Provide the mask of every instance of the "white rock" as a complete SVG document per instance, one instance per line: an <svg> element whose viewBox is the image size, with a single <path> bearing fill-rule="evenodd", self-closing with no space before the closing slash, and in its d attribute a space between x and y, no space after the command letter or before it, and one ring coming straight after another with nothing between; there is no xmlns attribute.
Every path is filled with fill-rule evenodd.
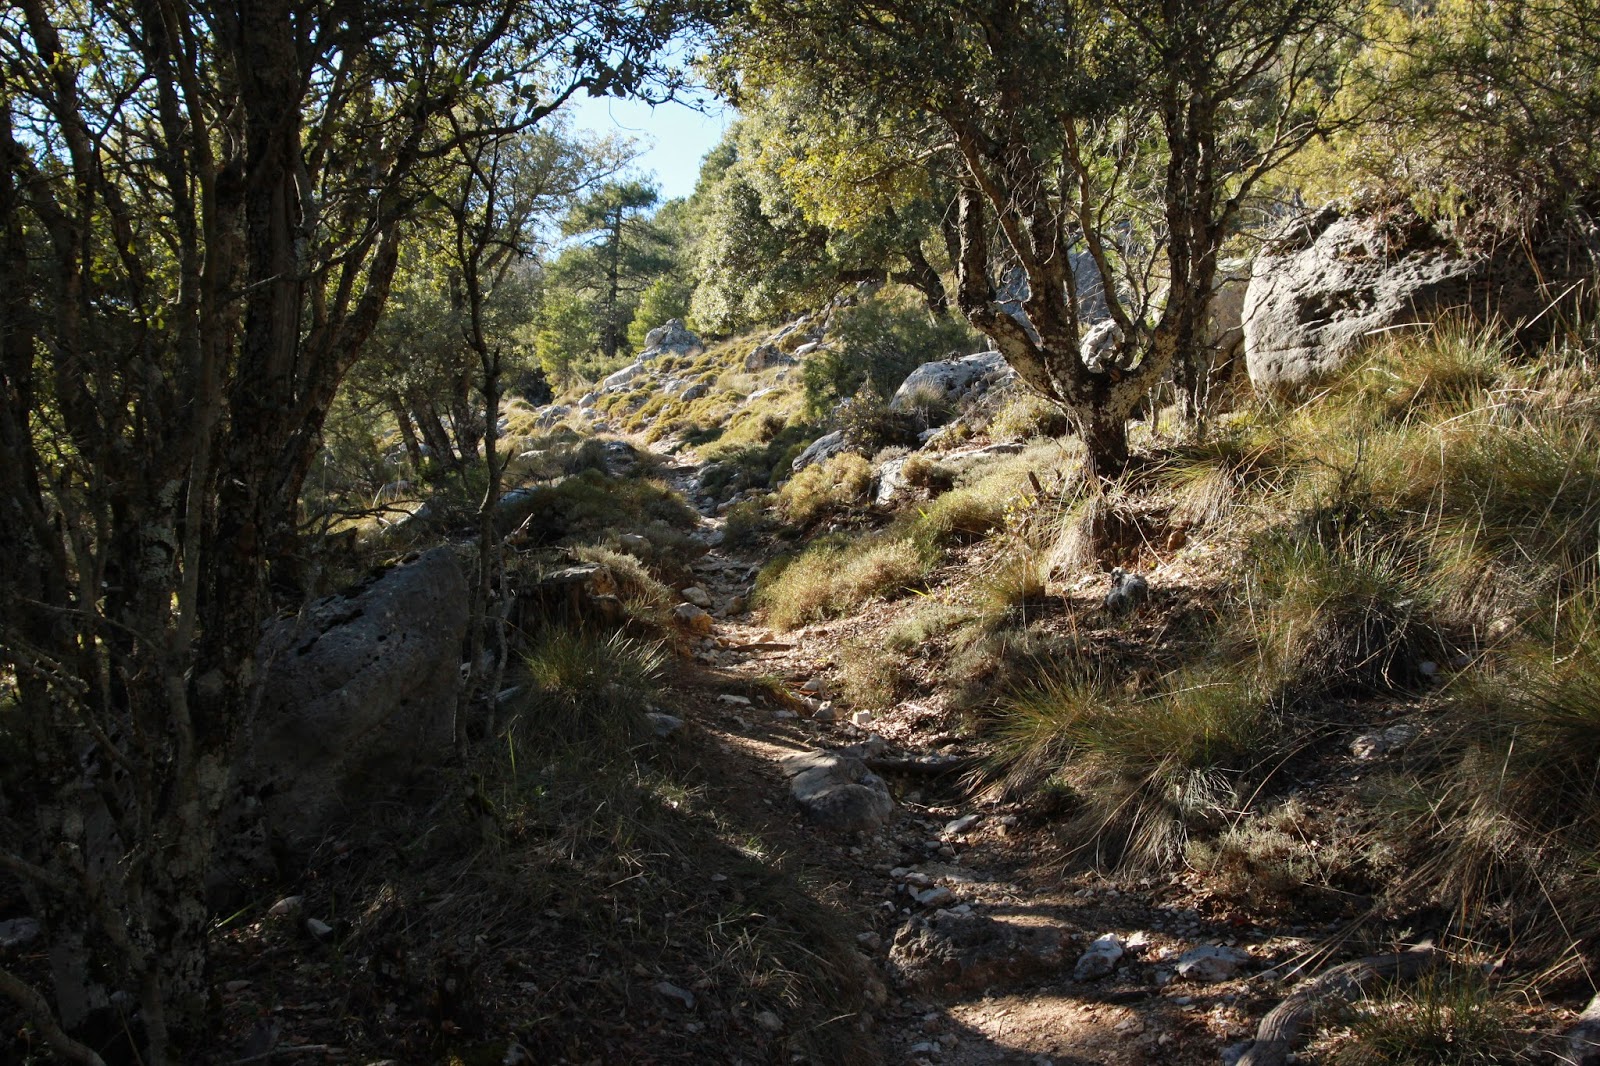
<svg viewBox="0 0 1600 1066"><path fill-rule="evenodd" d="M718 702L734 706L747 707L752 705L750 699L744 696L733 694L722 694L717 697Z"/></svg>
<svg viewBox="0 0 1600 1066"><path fill-rule="evenodd" d="M1202 945L1184 953L1177 962L1177 973L1183 978L1205 982L1214 982L1227 980L1235 976L1240 968L1251 957L1246 953L1234 948L1215 945Z"/></svg>
<svg viewBox="0 0 1600 1066"><path fill-rule="evenodd" d="M706 590L698 586L690 586L682 590L681 595L684 601L702 609L709 609L712 604L712 598Z"/></svg>
<svg viewBox="0 0 1600 1066"><path fill-rule="evenodd" d="M1093 980L1111 973L1124 953L1123 941L1114 934L1105 934L1094 941L1089 948L1078 959L1074 969L1074 979L1081 981Z"/></svg>
<svg viewBox="0 0 1600 1066"><path fill-rule="evenodd" d="M858 727L865 727L871 724L874 719L872 711L867 710L853 712L850 718L851 723Z"/></svg>
<svg viewBox="0 0 1600 1066"><path fill-rule="evenodd" d="M919 904L928 907L942 907L955 901L955 894L948 888L941 886L937 886L916 894L915 898Z"/></svg>
<svg viewBox="0 0 1600 1066"><path fill-rule="evenodd" d="M944 830L945 835L955 835L965 832L979 822L981 815L974 813L955 819L945 825Z"/></svg>
<svg viewBox="0 0 1600 1066"><path fill-rule="evenodd" d="M301 894L282 898L272 905L268 911L269 915L275 917L292 916L298 913L303 908L304 898Z"/></svg>
<svg viewBox="0 0 1600 1066"><path fill-rule="evenodd" d="M769 1032L776 1033L781 1031L783 1027L782 1021L777 1014L769 1010L765 1010L757 1013L753 1018L761 1028Z"/></svg>
<svg viewBox="0 0 1600 1066"><path fill-rule="evenodd" d="M305 922L305 928L313 937L320 941L325 941L332 937L334 930L330 925L316 918L308 918Z"/></svg>

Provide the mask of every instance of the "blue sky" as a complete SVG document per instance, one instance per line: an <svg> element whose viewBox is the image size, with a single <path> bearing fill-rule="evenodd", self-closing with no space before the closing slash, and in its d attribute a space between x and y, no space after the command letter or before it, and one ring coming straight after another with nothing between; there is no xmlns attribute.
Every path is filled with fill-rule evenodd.
<svg viewBox="0 0 1600 1066"><path fill-rule="evenodd" d="M654 107L628 99L582 97L568 107L576 128L603 133L616 133L636 139L643 152L634 167L642 176L655 176L663 199L688 196L693 190L703 156L720 141L726 126L734 119L735 113L709 97L700 98L703 113L680 103L667 103Z"/></svg>

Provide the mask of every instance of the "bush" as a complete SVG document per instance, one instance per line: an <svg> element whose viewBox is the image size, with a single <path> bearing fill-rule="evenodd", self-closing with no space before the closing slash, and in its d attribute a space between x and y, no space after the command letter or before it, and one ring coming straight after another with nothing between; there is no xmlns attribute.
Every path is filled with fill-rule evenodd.
<svg viewBox="0 0 1600 1066"><path fill-rule="evenodd" d="M989 424L989 436L996 441L1009 441L1024 440L1042 436L1059 437L1068 432L1070 424L1065 413L1059 405L1032 391L1020 391L999 410Z"/></svg>
<svg viewBox="0 0 1600 1066"><path fill-rule="evenodd" d="M512 711L512 726L520 736L550 752L575 743L616 752L640 740L648 733L644 710L665 661L661 647L615 634L606 637L551 626L546 628L523 660L527 685Z"/></svg>
<svg viewBox="0 0 1600 1066"><path fill-rule="evenodd" d="M1422 663L1445 661L1444 643L1431 618L1428 575L1403 539L1359 530L1351 533L1312 529L1269 533L1251 544L1242 615L1251 619L1247 630L1264 670L1299 693L1364 694L1414 688L1425 681Z"/></svg>
<svg viewBox="0 0 1600 1066"><path fill-rule="evenodd" d="M809 356L801 370L808 409L816 418L827 414L839 401L856 395L869 377L883 396L891 396L910 373L924 363L985 348L978 334L958 318L936 320L908 299L888 296L834 311L827 347Z"/></svg>
<svg viewBox="0 0 1600 1066"><path fill-rule="evenodd" d="M860 507L867 502L872 484L872 469L868 461L859 455L847 452L832 457L825 462L809 466L797 473L782 486L776 494L775 507L782 520L793 526L803 529L841 512Z"/></svg>

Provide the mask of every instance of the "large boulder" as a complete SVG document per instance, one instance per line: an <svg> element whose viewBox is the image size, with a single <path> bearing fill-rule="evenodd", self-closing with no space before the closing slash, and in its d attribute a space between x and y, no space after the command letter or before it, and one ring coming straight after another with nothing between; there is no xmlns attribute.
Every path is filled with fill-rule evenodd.
<svg viewBox="0 0 1600 1066"><path fill-rule="evenodd" d="M1016 377L1015 372L998 352L989 351L922 364L904 380L889 401L890 410L903 411L931 401L951 406L978 396L991 389L1008 383Z"/></svg>
<svg viewBox="0 0 1600 1066"><path fill-rule="evenodd" d="M687 329L682 320L673 319L647 332L645 349L640 356L640 360L647 360L666 355L691 356L704 352L704 346L698 335Z"/></svg>
<svg viewBox="0 0 1600 1066"><path fill-rule="evenodd" d="M1494 254L1466 250L1456 241L1413 215L1346 215L1331 205L1312 217L1299 220L1267 246L1254 262L1241 314L1249 378L1260 392L1291 393L1334 374L1371 340L1403 328L1428 326L1450 315L1469 315L1519 327L1537 318L1548 302L1539 280L1555 282L1571 272L1543 254L1536 272L1524 253Z"/></svg>
<svg viewBox="0 0 1600 1066"><path fill-rule="evenodd" d="M320 600L300 619L278 625L263 642L265 673L262 700L238 774L244 791L258 799L269 830L292 849L312 844L335 823L356 818L365 806L451 754L462 645L468 618L468 593L464 574L449 549L438 548L384 574L355 594Z"/></svg>

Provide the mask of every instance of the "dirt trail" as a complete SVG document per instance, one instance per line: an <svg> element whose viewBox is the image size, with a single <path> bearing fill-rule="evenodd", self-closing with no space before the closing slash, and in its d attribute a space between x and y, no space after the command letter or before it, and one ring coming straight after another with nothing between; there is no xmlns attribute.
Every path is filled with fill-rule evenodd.
<svg viewBox="0 0 1600 1066"><path fill-rule="evenodd" d="M880 605L852 618L777 635L763 625L760 612L727 614L728 603L748 595L763 559L757 550L723 545L723 521L693 489L697 468L664 454L662 476L699 509L706 554L692 564L696 582L710 594L717 620L712 634L698 641L677 685L700 727L730 756L726 801L770 806L791 837L788 845L842 886L845 906L863 924L858 940L883 974L890 993L871 1034L887 1062L967 1066L1071 1064L1217 1063L1226 1049L1253 1034L1255 1021L1284 995L1276 974L1313 948L1324 927L1267 928L1246 923L1209 900L1187 874L1117 883L1090 873L1068 874L1068 858L1047 828L1030 827L1022 809L971 798L957 776L885 771L897 798L891 823L875 833L840 836L809 827L793 814L778 760L798 750L841 748L877 735L888 745L875 767L901 765L913 770L972 750L930 701L904 703L861 727L851 723L847 707L812 717L832 693L845 642L884 624L896 608ZM952 980L934 991L897 984L894 945L914 925L950 910L1002 923L1004 929L1054 929L1063 939L1059 964L1008 981L1003 964L993 980L966 981L961 960L945 964ZM1185 951L1209 943L1245 953L1236 977L1204 983L1178 977L1177 962ZM1118 935L1125 953L1109 976L1074 980L1074 963L1096 937ZM942 884L952 896L937 906L919 904L912 893Z"/></svg>

